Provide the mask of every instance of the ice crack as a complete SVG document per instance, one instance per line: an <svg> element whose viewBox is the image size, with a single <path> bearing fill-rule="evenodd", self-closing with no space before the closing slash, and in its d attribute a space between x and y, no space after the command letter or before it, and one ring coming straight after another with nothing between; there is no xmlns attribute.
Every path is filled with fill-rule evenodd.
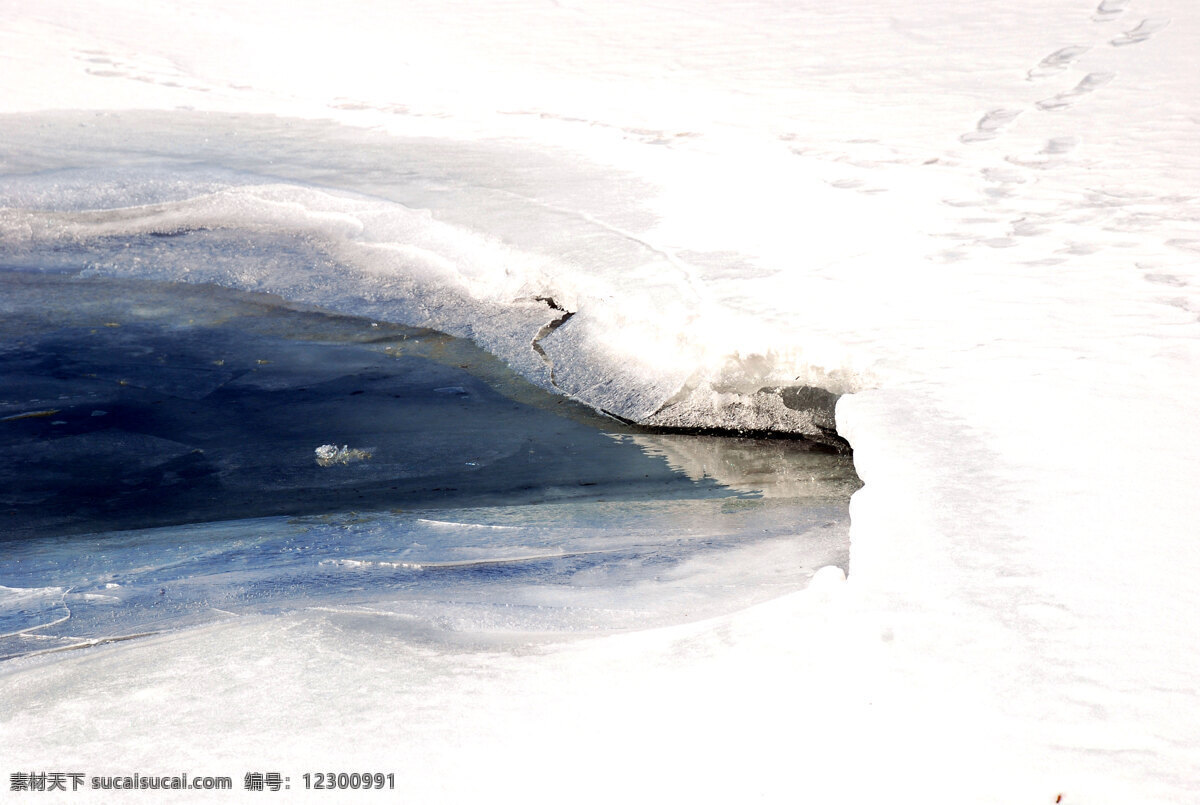
<svg viewBox="0 0 1200 805"><path fill-rule="evenodd" d="M554 372L554 363L539 342L548 336L574 316L576 312L568 310L557 303L553 297L547 296L538 296L533 300L545 303L551 310L559 311L560 315L543 325L532 339L531 346L548 368L550 384L556 389L563 391L557 384Z"/></svg>

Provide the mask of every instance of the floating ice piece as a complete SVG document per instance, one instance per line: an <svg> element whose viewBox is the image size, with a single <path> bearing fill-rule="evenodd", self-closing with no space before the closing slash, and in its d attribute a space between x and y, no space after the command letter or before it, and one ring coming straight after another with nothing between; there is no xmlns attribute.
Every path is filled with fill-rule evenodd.
<svg viewBox="0 0 1200 805"><path fill-rule="evenodd" d="M60 409L48 409L44 410L24 412L0 418L0 422L5 422L36 418L44 418L59 413Z"/></svg>
<svg viewBox="0 0 1200 805"><path fill-rule="evenodd" d="M331 444L320 445L315 450L317 463L324 468L340 464L344 465L366 460L372 458L372 453L370 449L349 448L346 444L340 448Z"/></svg>

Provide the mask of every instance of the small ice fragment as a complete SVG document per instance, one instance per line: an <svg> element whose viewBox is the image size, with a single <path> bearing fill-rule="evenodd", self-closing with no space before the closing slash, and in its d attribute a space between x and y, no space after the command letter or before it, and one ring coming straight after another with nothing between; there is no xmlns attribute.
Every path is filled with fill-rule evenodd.
<svg viewBox="0 0 1200 805"><path fill-rule="evenodd" d="M50 409L45 410L20 413L0 418L0 422L4 422L35 418L42 418L51 416L59 412L62 409Z"/></svg>
<svg viewBox="0 0 1200 805"><path fill-rule="evenodd" d="M91 411L91 417L98 417L107 415L108 413L107 411L99 409Z"/></svg>
<svg viewBox="0 0 1200 805"><path fill-rule="evenodd" d="M437 393L461 396L469 394L464 387L458 386L450 386L446 387L440 387L433 390Z"/></svg>
<svg viewBox="0 0 1200 805"><path fill-rule="evenodd" d="M372 458L372 453L368 450L353 448L344 445L340 448L331 444L320 445L315 450L317 464L323 467L328 467L340 464L347 464Z"/></svg>

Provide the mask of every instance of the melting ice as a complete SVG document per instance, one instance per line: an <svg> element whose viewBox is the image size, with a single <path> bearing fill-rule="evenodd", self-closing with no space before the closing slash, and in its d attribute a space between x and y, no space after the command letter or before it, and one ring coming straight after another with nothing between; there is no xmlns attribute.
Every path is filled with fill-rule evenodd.
<svg viewBox="0 0 1200 805"><path fill-rule="evenodd" d="M91 647L263 612L336 611L389 619L395 630L436 642L545 639L577 632L616 631L703 618L800 588L818 567L846 564L845 501L858 484L847 457L794 442L646 433L529 386L479 347L434 331L334 315L267 296L204 286L80 276L63 268L61 272L9 269L0 276L10 314L3 335L5 555L0 631L8 658ZM122 257L136 263L159 250L155 240L123 242ZM293 259L260 241L261 260ZM332 436L370 448L321 443ZM240 263L252 271L256 257L247 249Z"/></svg>

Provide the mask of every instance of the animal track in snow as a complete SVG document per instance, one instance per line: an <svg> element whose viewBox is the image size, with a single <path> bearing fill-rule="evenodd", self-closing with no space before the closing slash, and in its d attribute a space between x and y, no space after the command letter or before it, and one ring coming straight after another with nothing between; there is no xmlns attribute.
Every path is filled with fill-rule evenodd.
<svg viewBox="0 0 1200 805"><path fill-rule="evenodd" d="M1043 58L1039 64L1027 72L1027 80L1035 80L1048 77L1062 72L1072 63L1091 49L1090 46L1081 46L1077 45L1062 48Z"/></svg>
<svg viewBox="0 0 1200 805"><path fill-rule="evenodd" d="M1049 155L1062 155L1068 153L1078 146L1080 142L1080 138L1073 136L1066 136L1064 137L1058 137L1048 140L1041 153Z"/></svg>
<svg viewBox="0 0 1200 805"><path fill-rule="evenodd" d="M1188 284L1186 281L1174 275L1166 273L1148 273L1143 275L1144 279L1149 282L1166 285L1174 287L1183 287Z"/></svg>
<svg viewBox="0 0 1200 805"><path fill-rule="evenodd" d="M1036 103L1037 107L1045 111L1059 110L1071 106L1080 98L1087 95L1110 82L1116 77L1116 73L1106 72L1094 72L1087 75L1072 89Z"/></svg>
<svg viewBox="0 0 1200 805"><path fill-rule="evenodd" d="M1114 79L1117 73L1106 71L1094 71L1087 74L1075 87L1034 103L1035 107L1042 111L1055 111L1067 108ZM1092 45L1076 44L1062 47L1043 57L1039 63L1027 70L1026 79L1030 81L1042 80L1062 73L1092 49ZM959 136L962 143L972 143L995 139L1022 111L1018 109L998 108L988 112L978 122L975 130ZM1167 27L1172 21L1168 18L1145 18L1135 27L1110 40L1112 46L1119 47L1141 43ZM1006 158L1010 163L1032 167L1047 167L1062 160L1056 159L1075 146L1062 147L1070 138L1057 138L1047 143L1047 148L1031 159L1012 156ZM1123 15L1130 4L1130 0L1101 0L1091 17L1094 22L1109 22Z"/></svg>
<svg viewBox="0 0 1200 805"><path fill-rule="evenodd" d="M1092 20L1099 22L1104 22L1111 21L1122 15L1129 5L1130 0L1103 0L1097 7L1093 15Z"/></svg>
<svg viewBox="0 0 1200 805"><path fill-rule="evenodd" d="M168 88L179 88L200 92L209 92L211 88L199 84L189 79L178 66L166 60L156 60L133 56L131 61L123 61L104 51L98 50L76 50L76 58L85 64L84 71L93 76L107 78L123 78Z"/></svg>
<svg viewBox="0 0 1200 805"><path fill-rule="evenodd" d="M1030 157L1009 156L1005 158L1008 162L1022 167L1043 169L1056 166L1066 161L1065 157L1079 145L1080 138L1073 136L1063 136L1049 139L1038 153Z"/></svg>
<svg viewBox="0 0 1200 805"><path fill-rule="evenodd" d="M969 132L960 137L960 141L967 143L983 141L993 139L1006 127L1010 124L1021 114L1021 110L998 108L989 111L977 122L975 131Z"/></svg>
<svg viewBox="0 0 1200 805"><path fill-rule="evenodd" d="M1157 33L1166 28L1171 22L1170 18L1146 18L1137 27L1112 40L1110 44L1115 47L1119 47L1138 44L1147 40Z"/></svg>
<svg viewBox="0 0 1200 805"><path fill-rule="evenodd" d="M1173 238L1165 242L1167 245L1177 249L1196 252L1200 252L1200 239L1184 238Z"/></svg>

